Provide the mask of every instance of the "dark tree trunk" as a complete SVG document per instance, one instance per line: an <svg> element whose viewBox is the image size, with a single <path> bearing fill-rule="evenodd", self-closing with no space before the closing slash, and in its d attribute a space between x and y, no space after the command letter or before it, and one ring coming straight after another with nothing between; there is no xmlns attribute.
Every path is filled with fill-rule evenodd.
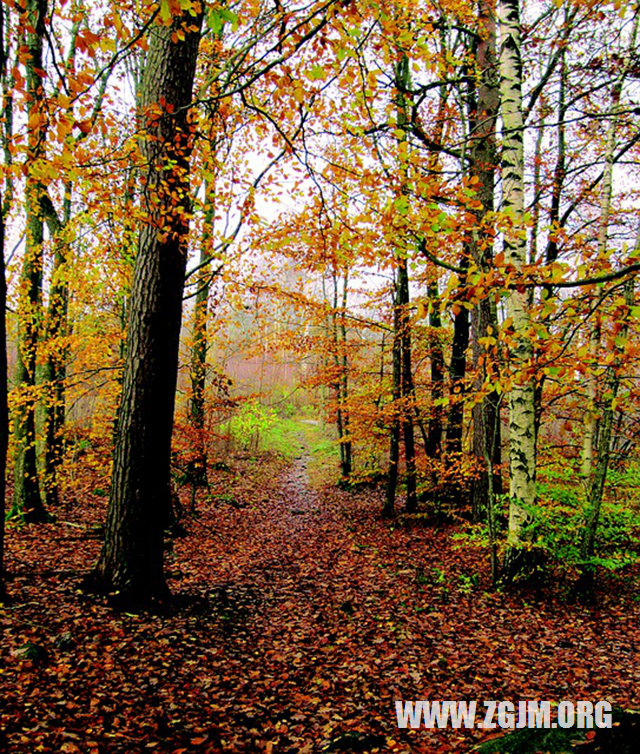
<svg viewBox="0 0 640 754"><path fill-rule="evenodd" d="M473 481L471 494L472 512L475 521L480 520L486 511L490 487L495 496L502 494L502 482L499 470L501 462L501 432L500 411L501 395L493 390L480 401L472 410L473 424L473 452L481 468L479 475ZM496 312L488 299L483 299L477 306L472 316L473 354L476 365L482 364L477 381L479 389L493 368L492 362L497 358L489 349L480 345L479 339L487 337L491 327L495 333ZM491 461L491 472L485 463L488 457ZM489 473L494 474L490 486Z"/></svg>
<svg viewBox="0 0 640 754"><path fill-rule="evenodd" d="M402 352L401 341L399 336L400 322L399 308L396 300L394 308L394 331L392 349L392 385L393 415L390 433L389 462L385 499L382 511L383 517L392 517L395 513L395 499L398 477L400 434L399 402L401 395L402 361Z"/></svg>
<svg viewBox="0 0 640 754"><path fill-rule="evenodd" d="M470 327L469 310L462 305L454 316L454 328L449 369L450 383L450 405L447 424L446 445L447 453L461 453L463 432L465 379L466 373L466 354L469 343ZM466 254L462 262L462 269L466 271L468 264L468 254ZM461 286L465 285L464 275L460 281Z"/></svg>
<svg viewBox="0 0 640 754"><path fill-rule="evenodd" d="M415 512L417 508L417 493L414 428L413 421L413 410L410 404L414 402L414 390L412 368L411 329L409 310L410 296L407 260L403 257L400 261L398 272L398 301L400 308L400 325L401 367L400 390L402 401L402 431L405 453L406 495L406 511L410 513Z"/></svg>
<svg viewBox="0 0 640 754"><path fill-rule="evenodd" d="M66 240L62 235L71 218L71 183L66 183L65 191L62 222L58 220L54 210L47 219L50 231L54 237L54 262L49 297L49 306L46 316L44 338L48 348L48 355L43 368L42 379L47 391L44 406L44 465L42 477L44 501L46 506L55 507L59 501L59 468L64 452L65 398L65 385L67 366L68 351L65 341L67 334L69 288L67 280L67 256L68 248Z"/></svg>
<svg viewBox="0 0 640 754"><path fill-rule="evenodd" d="M122 397L117 421L112 482L104 545L89 583L101 591L112 593L124 604L142 604L164 599L168 594L163 568L163 536L170 512L170 454L184 280L189 209L189 159L192 146L188 113L191 101L202 18L185 15L175 19L170 27L154 26L150 33L149 50L140 93L140 118L147 136L141 147L147 166L143 178L143 198L148 216L141 228L130 302Z"/></svg>
<svg viewBox="0 0 640 754"><path fill-rule="evenodd" d="M332 272L333 291L332 333L333 341L333 354L335 370L334 390L336 398L336 420L339 443L341 479L347 480L352 472L352 445L349 435L349 411L348 407L349 387L348 371L349 367L347 348L347 334L345 316L348 298L348 272L345 271L343 279L342 301L339 313L339 274L335 268Z"/></svg>
<svg viewBox="0 0 640 754"><path fill-rule="evenodd" d="M428 295L431 305L429 318L430 332L430 363L431 393L433 404L428 425L426 454L429 459L436 459L440 457L443 431L443 412L440 402L444 393L444 357L440 337L442 324L438 304L438 289L436 281L428 283Z"/></svg>
<svg viewBox="0 0 640 754"><path fill-rule="evenodd" d="M15 450L14 475L14 499L11 514L29 522L47 521L47 515L41 500L37 466L36 437L36 401L35 396L37 347L42 311L42 266L43 220L39 203L40 185L29 168L25 183L25 207L26 221L25 248L20 280L18 340L16 370L16 384L19 396L15 414L14 428ZM28 59L26 65L26 80L29 99L29 121L34 124L28 130L28 152L27 167L34 165L44 154L45 134L41 119L44 106L43 77L43 44L47 6L46 0L28 0L27 13L30 28L27 35Z"/></svg>
<svg viewBox="0 0 640 754"><path fill-rule="evenodd" d="M341 358L341 390L343 406L344 456L343 476L349 478L353 470L352 447L352 442L350 438L350 419L348 399L349 399L349 359L347 347L347 338L346 315L348 300L348 270L345 270L343 278L342 307L340 319L340 329L342 349Z"/></svg>
<svg viewBox="0 0 640 754"><path fill-rule="evenodd" d="M499 103L499 87L496 48L496 26L495 9L489 0L478 0L478 14L484 33L475 40L475 58L477 74L469 78L468 101L470 132L471 177L475 177L480 205L476 213L476 228L470 240L471 256L482 271L488 271L492 265L493 247L492 230L487 221L494 209L495 172L497 163L496 142L496 125ZM499 470L501 459L499 397L495 392L485 396L473 411L473 453L481 470L472 487L472 509L476 520L488 504L490 487L485 459L490 456L494 470L493 491L496 496L501 493L501 484ZM491 328L497 333L497 316L494 302L488 297L480 301L472 315L473 358L478 370L476 388L480 389L487 379L496 378L492 373L497 366L494 350L481 345L479 339L488 337Z"/></svg>
<svg viewBox="0 0 640 754"><path fill-rule="evenodd" d="M7 202L7 190L11 190L11 184L7 181L7 189L0 191L0 278L0 603L6 599L4 547L5 527L6 464L9 428L9 422L7 398L8 389L7 378L6 324L6 278L4 257L5 237L5 218L10 206ZM0 75L2 79L3 113L5 117L4 131L2 137L6 164L11 160L10 153L7 148L7 137L10 133L11 121L7 122L8 106L10 99L7 93L6 81L7 67L7 50L5 46L5 31L8 24L5 20L5 12L8 16L8 11L3 4L0 8Z"/></svg>
<svg viewBox="0 0 640 754"><path fill-rule="evenodd" d="M410 300L407 261L405 257L399 256L394 295L394 328L392 352L392 380L393 416L390 434L389 467L383 515L393 516L395 508L395 496L399 474L400 440L402 435L405 451L406 511L410 513L417 509L417 492L413 414L412 404L414 400L414 393L411 352L411 334L408 305Z"/></svg>
<svg viewBox="0 0 640 754"><path fill-rule="evenodd" d="M5 503L5 478L8 437L7 379L6 326L6 284L4 258L4 240L5 232L4 213L0 210L0 252L2 256L0 263L0 604L5 598L4 549ZM4 10L0 9L0 46L3 38L2 18ZM1 55L0 64L4 65L4 54ZM0 195L0 208L2 205L2 199Z"/></svg>

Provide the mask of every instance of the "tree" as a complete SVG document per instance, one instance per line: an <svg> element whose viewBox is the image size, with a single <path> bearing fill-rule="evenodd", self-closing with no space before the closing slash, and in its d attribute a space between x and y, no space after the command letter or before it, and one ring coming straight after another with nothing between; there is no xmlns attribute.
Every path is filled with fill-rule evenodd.
<svg viewBox="0 0 640 754"><path fill-rule="evenodd" d="M497 164L496 135L496 123L500 98L496 54L496 31L495 4L489 0L481 0L478 5L479 23L478 37L474 39L474 60L476 72L468 81L467 106L469 111L470 173L477 191L478 207L474 212L476 228L471 231L469 249L473 262L485 273L490 269L493 261L494 232L491 219L495 206L495 176ZM483 387L485 383L495 382L495 355L487 344L493 332L497 332L497 313L492 291L487 291L472 311L472 345L475 364L483 364L476 379L476 387L483 395L473 409L473 453L481 470L472 487L472 508L474 519L478 520L485 510L489 512L492 502L489 498L490 481L495 493L500 493L500 478L498 473L489 479L490 472L485 461L487 455L493 468L500 466L501 460L500 396L492 389L486 395ZM465 330L462 322L459 329Z"/></svg>
<svg viewBox="0 0 640 754"><path fill-rule="evenodd" d="M9 427L7 396L8 391L7 378L6 320L6 296L7 292L6 283L5 256L5 216L7 208L4 202L5 191L0 191L0 271L0 603L6 598L4 555L6 464ZM4 88L7 64L8 51L5 46L5 7L0 5L0 75L3 85L3 100L5 95ZM5 102L2 102L3 108L6 117Z"/></svg>
<svg viewBox="0 0 640 754"><path fill-rule="evenodd" d="M536 500L535 479L536 462L535 447L535 402L533 378L530 371L533 353L527 290L510 289L507 299L507 314L513 326L512 358L516 372L514 376L509 398L509 458L510 478L508 539L503 573L507 579L514 577L523 567L523 545L529 535L526 528L531 519L531 510ZM519 0L500 0L499 8L501 37L500 71L501 112L503 128L502 151L502 208L509 225L504 236L505 258L517 271L526 264L526 234L524 226L524 179L522 89L521 33Z"/></svg>
<svg viewBox="0 0 640 754"><path fill-rule="evenodd" d="M202 11L183 11L167 24L156 23L150 30L149 46L140 93L141 152L144 158L143 200L147 218L141 222L129 310L122 396L116 424L113 473L104 544L88 585L108 593L116 593L120 602L138 604L162 600L168 595L163 568L163 537L170 509L170 454L186 256L186 241L189 224L189 162L192 140L189 115L202 20Z"/></svg>
<svg viewBox="0 0 640 754"><path fill-rule="evenodd" d="M0 252L2 256L0 263L0 604L5 596L4 563L4 536L5 514L5 478L8 435L7 375L6 330L6 286L4 252L5 226L4 213L0 208ZM0 54L0 68L5 64L3 50ZM2 13L0 9L0 41L2 38ZM0 194L0 206L3 199Z"/></svg>
<svg viewBox="0 0 640 754"><path fill-rule="evenodd" d="M342 480L348 480L352 472L352 441L350 436L349 395L349 365L347 331L345 316L347 311L349 271L347 267L342 274L342 294L340 302L339 292L340 272L334 265L331 270L331 277L333 292L333 298L331 314L331 336L334 367L335 374L333 383L336 405L336 423L337 427L340 457L340 469Z"/></svg>
<svg viewBox="0 0 640 754"><path fill-rule="evenodd" d="M18 351L16 371L16 381L21 393L15 416L14 502L10 515L23 517L27 521L45 521L47 515L41 500L38 478L36 447L36 356L40 326L42 301L42 248L44 237L43 219L39 204L40 182L36 172L38 165L44 154L46 119L44 95L43 44L47 6L46 0L29 0L26 7L28 57L26 63L26 80L29 99L27 171L25 193L26 234L24 255L20 281Z"/></svg>
<svg viewBox="0 0 640 754"><path fill-rule="evenodd" d="M189 463L188 475L192 484L191 510L195 512L195 501L197 486L207 486L207 453L204 436L205 417L206 368L208 346L207 335L207 324L209 305L209 296L212 277L207 267L211 260L211 252L213 229L215 218L215 189L210 180L206 180L204 191L204 225L200 248L199 268L196 280L195 303L193 315L193 339L190 364L191 398L189 408L190 423L194 430L195 452Z"/></svg>

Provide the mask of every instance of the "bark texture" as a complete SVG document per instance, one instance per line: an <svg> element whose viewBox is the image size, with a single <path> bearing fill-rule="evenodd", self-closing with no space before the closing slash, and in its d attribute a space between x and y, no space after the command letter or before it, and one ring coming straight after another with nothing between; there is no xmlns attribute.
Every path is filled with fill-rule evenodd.
<svg viewBox="0 0 640 754"><path fill-rule="evenodd" d="M4 255L5 224L4 213L0 209L0 252L2 256L0 263L0 604L5 598L4 547L5 501L5 477L8 436L7 378L6 327L6 285ZM3 49L0 53L0 65L4 66L5 58ZM2 40L2 25L1 21L3 12L0 8L0 40ZM2 205L2 198L0 194L0 208Z"/></svg>
<svg viewBox="0 0 640 754"><path fill-rule="evenodd" d="M25 249L20 279L18 315L19 319L16 370L16 385L19 397L14 420L15 453L14 466L14 500L10 515L20 517L29 522L45 521L47 517L40 495L37 465L36 438L36 357L42 311L42 247L44 231L39 202L40 184L29 169L25 184L25 210L26 220ZM46 134L43 83L43 43L47 10L47 0L29 0L26 7L29 24L27 38L28 58L26 64L26 81L29 100L28 145L27 165L32 166L43 156Z"/></svg>
<svg viewBox="0 0 640 754"><path fill-rule="evenodd" d="M4 544L5 506L5 477L8 436L7 380L6 326L6 284L4 258L4 239L5 233L4 214L0 211L0 251L2 255L0 262L0 603L5 597Z"/></svg>
<svg viewBox="0 0 640 754"><path fill-rule="evenodd" d="M507 299L507 314L513 322L513 343L511 354L514 377L509 399L509 444L510 496L507 547L505 558L505 575L510 579L521 571L523 547L528 536L525 528L530 520L530 511L535 502L535 405L533 380L529 372L533 354L527 292L512 289ZM518 0L501 0L499 8L501 36L500 70L501 110L503 125L502 164L502 209L511 222L504 239L505 257L518 270L526 263L527 245L524 223L524 170L523 149L522 76L520 11Z"/></svg>
<svg viewBox="0 0 640 754"><path fill-rule="evenodd" d="M191 146L189 114L202 18L186 15L175 19L170 27L156 26L151 30L147 60L140 93L140 121L143 127L142 152L146 162L146 173L142 176L147 218L141 227L130 302L122 396L117 420L112 483L104 544L93 575L93 586L116 595L121 602L139 604L160 600L168 595L163 569L163 535L170 511L170 452L186 255L185 244L189 221L189 161Z"/></svg>
<svg viewBox="0 0 640 754"><path fill-rule="evenodd" d="M495 3L491 0L480 0L478 4L479 33L474 46L475 72L468 82L467 105L469 116L471 162L469 172L477 187L477 195L480 205L476 212L476 227L469 240L469 252L475 263L483 271L488 271L492 265L494 236L486 220L494 210L495 177L497 164L496 127L499 104L499 86L497 64ZM501 443L499 407L500 397L493 391L484 396L472 410L473 423L472 450L481 471L472 484L471 500L474 519L478 520L488 508L491 488L496 495L502 490L499 472L495 472L490 484L488 467L486 461L487 455L494 470L499 469L501 462ZM481 340L497 329L496 305L488 296L478 302L471 316L472 353L477 372L475 388L481 390L486 379L495 381L496 359L490 348L481 344Z"/></svg>
<svg viewBox="0 0 640 754"><path fill-rule="evenodd" d="M47 507L56 507L59 501L59 486L58 475L64 449L65 402L68 350L65 340L68 334L68 302L69 296L68 279L68 244L63 232L71 220L71 182L65 184L62 221L58 216L47 195L40 196L40 205L54 241L54 259L49 297L49 304L45 319L43 336L47 350L46 359L42 369L42 380L46 388L45 402L43 408L44 440L42 481L44 502Z"/></svg>
<svg viewBox="0 0 640 754"><path fill-rule="evenodd" d="M340 457L340 467L342 479L348 479L352 472L352 443L350 438L349 429L350 420L348 403L349 395L349 367L347 333L345 318L348 301L348 270L344 271L342 279L342 294L340 303L339 296L339 274L338 269L332 270L333 292L332 332L335 373L334 389L336 397L336 419L338 434Z"/></svg>

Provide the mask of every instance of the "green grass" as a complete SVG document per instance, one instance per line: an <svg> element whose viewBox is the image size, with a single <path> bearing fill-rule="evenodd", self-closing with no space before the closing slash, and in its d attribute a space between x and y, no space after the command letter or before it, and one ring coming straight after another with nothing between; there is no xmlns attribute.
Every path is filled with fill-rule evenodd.
<svg viewBox="0 0 640 754"><path fill-rule="evenodd" d="M277 452L290 461L303 454L308 454L309 458L307 469L310 483L313 487L326 482L338 480L339 448L332 435L332 428L323 426L321 422L309 419L295 417L280 419L270 427L262 432L260 438L260 448Z"/></svg>

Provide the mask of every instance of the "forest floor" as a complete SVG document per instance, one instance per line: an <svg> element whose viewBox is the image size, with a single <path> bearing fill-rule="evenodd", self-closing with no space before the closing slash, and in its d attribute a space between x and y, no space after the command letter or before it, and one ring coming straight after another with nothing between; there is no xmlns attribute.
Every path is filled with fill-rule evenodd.
<svg viewBox="0 0 640 754"><path fill-rule="evenodd" d="M104 518L104 497L88 494L62 504L55 523L9 530L7 556L12 604L0 609L0 752L63 752L228 752L305 754L315 752L464 752L497 731L397 728L394 700L434 699L483 700L609 700L625 708L640 708L640 607L631 587L618 580L613 589L602 583L597 604L587 607L566 603L560 594L491 591L485 551L458 542L459 526L383 522L379 516L381 490L342 491L331 485L309 486L307 453L303 447L288 463L273 454L232 458L228 469L213 472L209 498L198 501L198 517L184 517L187 535L173 540L167 553L167 576L176 604L163 615L121 613L79 591L79 581L95 561L101 541L92 527Z"/></svg>

